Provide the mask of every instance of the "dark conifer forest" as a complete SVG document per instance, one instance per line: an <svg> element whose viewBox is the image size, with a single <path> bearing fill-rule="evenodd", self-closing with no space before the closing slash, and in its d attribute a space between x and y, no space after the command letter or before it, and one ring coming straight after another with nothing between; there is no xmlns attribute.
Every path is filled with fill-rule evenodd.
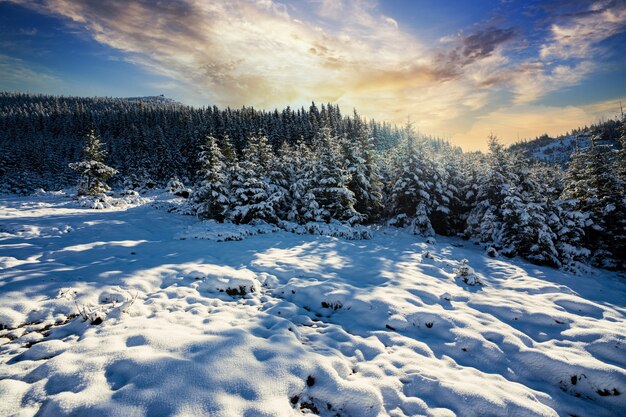
<svg viewBox="0 0 626 417"><path fill-rule="evenodd" d="M426 237L459 235L484 247L490 256L522 257L533 263L571 270L589 264L611 269L623 269L626 265L626 124L620 119L572 133L588 137L588 146L576 147L561 165L534 160L527 144L521 143L508 149L494 137L488 137L489 153L466 153L442 140L417 134L412 124L399 127L363 118L355 111L345 114L332 104L311 104L308 108L259 111L252 108L231 109L189 107L161 97L129 99L61 97L0 92L0 190L5 193L29 194L37 189L53 190L77 186L77 194L94 195L109 192L141 192L164 187L186 198L188 213L220 222L312 225L339 222L350 226L380 224L409 228L413 233Z"/></svg>

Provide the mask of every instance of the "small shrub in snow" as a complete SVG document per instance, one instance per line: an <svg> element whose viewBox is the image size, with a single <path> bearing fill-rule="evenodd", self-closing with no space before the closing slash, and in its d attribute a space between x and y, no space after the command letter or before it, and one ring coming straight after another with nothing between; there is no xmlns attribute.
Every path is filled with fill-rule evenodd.
<svg viewBox="0 0 626 417"><path fill-rule="evenodd" d="M475 273L472 267L467 264L467 259L463 259L460 266L455 271L456 277L462 279L466 284L471 285L482 285L482 284Z"/></svg>
<svg viewBox="0 0 626 417"><path fill-rule="evenodd" d="M321 307L324 308L331 309L335 311L336 311L342 308L343 306L343 304L342 303L338 301L334 302L330 302L322 301L321 303Z"/></svg>
<svg viewBox="0 0 626 417"><path fill-rule="evenodd" d="M76 306L80 315L84 321L88 321L91 325L99 325L104 321L105 315L101 309L94 307L90 305L85 305L79 306L76 302Z"/></svg>
<svg viewBox="0 0 626 417"><path fill-rule="evenodd" d="M487 246L486 252L487 256L491 257L493 258L498 256L498 252L497 251L494 247L490 246L488 248Z"/></svg>
<svg viewBox="0 0 626 417"><path fill-rule="evenodd" d="M79 207L94 209L122 208L144 204L148 200L136 194L126 195L120 198L114 198L106 194L102 194L95 196L84 196L78 197L77 203Z"/></svg>
<svg viewBox="0 0 626 417"><path fill-rule="evenodd" d="M241 285L237 288L231 288L229 287L223 290L221 289L218 291L222 292L222 291L231 296L241 296L241 297L245 296L248 292L252 293L255 292L255 288L252 286L248 289L245 285Z"/></svg>
<svg viewBox="0 0 626 417"><path fill-rule="evenodd" d="M170 193L174 194L177 192L185 189L184 185L177 177L170 179L168 183L167 182L166 190Z"/></svg>

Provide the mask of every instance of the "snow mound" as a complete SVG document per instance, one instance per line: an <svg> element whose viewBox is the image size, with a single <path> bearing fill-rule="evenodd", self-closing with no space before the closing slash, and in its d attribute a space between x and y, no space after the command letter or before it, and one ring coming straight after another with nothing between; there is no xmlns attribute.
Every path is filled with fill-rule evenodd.
<svg viewBox="0 0 626 417"><path fill-rule="evenodd" d="M225 293L231 296L245 296L259 291L260 282L257 280L255 275L248 270L238 271L238 276L208 275L201 283L198 288L199 291L204 292L216 292Z"/></svg>
<svg viewBox="0 0 626 417"><path fill-rule="evenodd" d="M102 194L98 196L82 196L77 198L76 203L77 207L101 210L114 208L121 209L142 205L150 201L150 200L137 194L127 194L120 197L110 197L112 196Z"/></svg>
<svg viewBox="0 0 626 417"><path fill-rule="evenodd" d="M338 222L327 223L315 222L310 222L303 225L299 225L293 222L281 221L278 225L274 225L263 222L259 222L248 224L235 224L228 221L220 223L214 220L206 220L188 227L189 228L177 235L177 239L197 239L210 240L218 242L233 241L238 241L253 236L278 232L282 230L292 233L302 235L317 235L333 237L349 240L356 240L371 239L373 235L370 228L362 226L352 226ZM173 208L168 211L178 211L178 209Z"/></svg>
<svg viewBox="0 0 626 417"><path fill-rule="evenodd" d="M214 220L206 220L190 226L184 231L176 235L176 238L180 240L191 239L197 239L210 240L218 242L235 241L240 241L247 237L262 234L274 233L281 230L278 227L262 222L255 224L236 225L230 222L219 223Z"/></svg>
<svg viewBox="0 0 626 417"><path fill-rule="evenodd" d="M373 236L370 228L363 226L351 226L347 224L335 221L330 223L314 222L309 222L303 225L296 224L296 223L285 221L281 221L279 224L281 228L289 232L303 235L303 234L327 236L351 240L358 240L371 239Z"/></svg>

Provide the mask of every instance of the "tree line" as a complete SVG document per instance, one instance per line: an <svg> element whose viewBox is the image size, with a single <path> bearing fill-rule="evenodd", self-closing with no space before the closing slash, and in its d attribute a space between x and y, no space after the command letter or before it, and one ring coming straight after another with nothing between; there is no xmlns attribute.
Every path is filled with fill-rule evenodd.
<svg viewBox="0 0 626 417"><path fill-rule="evenodd" d="M444 142L416 134L410 123L401 129L389 128L389 137L380 137L381 125L363 119L357 114L342 116L333 106L322 106L324 116L308 136L272 139L264 127L250 128L243 143L230 136L231 129L215 130L208 128L194 139L192 148L179 148L187 157L176 157L172 163L163 165L163 151L156 142L137 147L132 129L115 144L99 141L106 136L95 130L77 142L80 146L69 171L77 170L83 179L78 190L84 193L99 193L106 189L105 180L117 171L117 185L136 190L151 188L157 177L179 187L184 183L192 189L188 202L189 209L200 218L239 223L267 222L272 223L291 222L305 224L341 222L349 225L384 224L406 228L421 236L458 235L483 246L489 255L519 256L538 264L577 270L580 265L591 264L612 269L624 269L626 256L626 123L620 122L619 147L604 145L599 141L575 153L566 169L534 162L506 148L494 137L489 137L489 153L465 152ZM165 150L176 149L176 134L162 129ZM175 104L159 105L148 103L134 106L178 111ZM140 123L134 118L137 125L151 125L152 119ZM123 155L113 152L118 146L126 151ZM101 133L107 124L100 124Z"/></svg>

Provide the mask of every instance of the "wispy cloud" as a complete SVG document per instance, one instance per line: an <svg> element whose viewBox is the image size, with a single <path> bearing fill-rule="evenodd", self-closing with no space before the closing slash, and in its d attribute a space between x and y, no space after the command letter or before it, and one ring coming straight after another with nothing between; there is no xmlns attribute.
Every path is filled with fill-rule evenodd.
<svg viewBox="0 0 626 417"><path fill-rule="evenodd" d="M624 30L626 21L626 2L600 1L593 4L585 11L564 18L563 21L552 24L550 28L550 39L541 47L540 56L544 59L550 59L587 58L594 54L594 49L599 42Z"/></svg>
<svg viewBox="0 0 626 417"><path fill-rule="evenodd" d="M25 29L27 28L23 28L19 30L19 31L21 35L30 36L35 36L38 32L37 28L33 28Z"/></svg>
<svg viewBox="0 0 626 417"><path fill-rule="evenodd" d="M0 54L0 84L4 89L9 90L19 91L23 85L29 85L39 90L34 92L42 92L47 91L51 84L58 84L62 82L58 77L42 69L35 68L20 59L2 54Z"/></svg>
<svg viewBox="0 0 626 417"><path fill-rule="evenodd" d="M62 17L74 27L81 27L99 42L123 52L128 61L171 79L179 92L191 102L233 106L250 105L267 108L304 104L313 100L336 102L348 108L356 106L364 115L401 123L409 116L426 130L436 134L458 135L481 121L480 116L510 107L535 102L551 92L578 83L596 69L591 63L601 41L623 30L626 22L626 7L620 2L591 3L579 13L555 15L549 29L549 36L538 44L528 44L519 29L503 21L493 20L469 30L444 37L435 45L427 45L395 19L382 13L375 0L309 0L307 11L274 0L183 0L163 2L144 0L43 0L37 1L11 0L37 11Z"/></svg>

